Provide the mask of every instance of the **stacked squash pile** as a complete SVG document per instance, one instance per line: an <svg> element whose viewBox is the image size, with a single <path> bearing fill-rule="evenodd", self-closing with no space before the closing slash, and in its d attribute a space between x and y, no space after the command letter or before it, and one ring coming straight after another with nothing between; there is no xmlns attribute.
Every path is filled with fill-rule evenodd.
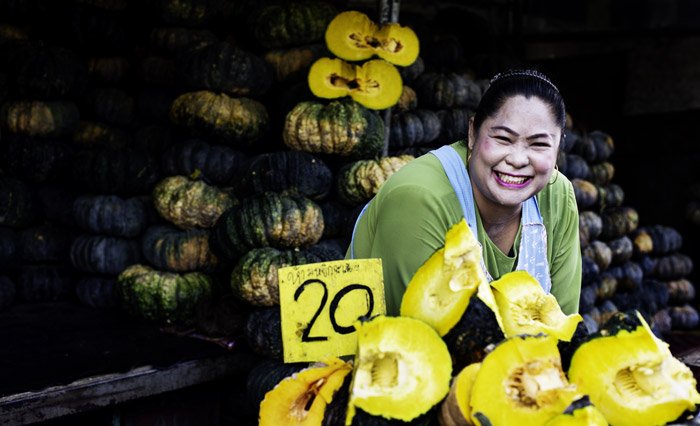
<svg viewBox="0 0 700 426"><path fill-rule="evenodd" d="M400 317L379 316L357 323L357 352L351 363L333 357L289 374L291 365L265 365L267 372L251 371L249 385L262 385L265 377L267 389L259 406L260 424L352 425L401 423L455 425L545 425L568 424L603 425L654 425L686 420L700 403L695 380L689 368L671 355L667 344L655 336L639 312L616 313L595 333L588 333L580 315L564 315L553 296L546 294L537 281L524 271L512 272L489 284L481 268L480 247L464 220L447 232L445 246L434 253L413 277L402 300Z"/></svg>
<svg viewBox="0 0 700 426"><path fill-rule="evenodd" d="M614 151L614 143L611 136L599 130L584 134L572 130L570 125L558 161L559 169L572 181L580 213L580 235L583 258L583 277L580 310L590 330L594 331L615 312L636 309L642 313L658 334L674 329L692 329L698 326L698 313L691 304L695 297L694 285L688 280L694 266L690 257L681 253L682 237L675 229L661 225L641 226L637 211L632 207L624 205L624 192L620 186L612 182L615 170L610 158Z"/></svg>

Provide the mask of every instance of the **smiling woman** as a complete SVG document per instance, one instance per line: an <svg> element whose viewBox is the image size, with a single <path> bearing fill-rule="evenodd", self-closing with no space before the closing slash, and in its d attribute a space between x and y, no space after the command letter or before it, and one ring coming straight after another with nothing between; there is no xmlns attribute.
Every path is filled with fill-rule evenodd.
<svg viewBox="0 0 700 426"><path fill-rule="evenodd" d="M512 70L494 76L470 120L468 140L444 146L409 163L390 178L358 218L347 258L382 258L388 315L397 315L406 286L417 270L434 252L444 246L446 231L464 217L481 245L485 272L490 281L514 270L525 270L537 279L544 290L553 294L566 314L578 311L581 276L581 260L578 231L578 213L572 183L555 169L556 160L565 122L564 102L556 86L544 75L534 70Z"/></svg>

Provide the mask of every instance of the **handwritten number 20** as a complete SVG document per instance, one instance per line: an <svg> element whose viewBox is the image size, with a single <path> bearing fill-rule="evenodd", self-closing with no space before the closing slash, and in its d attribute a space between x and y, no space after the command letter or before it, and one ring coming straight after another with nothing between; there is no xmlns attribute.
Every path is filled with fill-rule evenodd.
<svg viewBox="0 0 700 426"><path fill-rule="evenodd" d="M329 307L329 311L330 321L335 332L339 334L347 334L351 333L355 330L354 326L342 326L337 323L336 312L341 299L349 293L356 290L362 290L367 293L368 307L367 312L362 315L358 315L358 317L371 314L374 307L373 293L368 286L360 284L351 284L340 290L333 298ZM305 328L302 334L302 342L324 341L328 340L328 336L310 336L311 329L324 307L328 299L328 290L326 285L323 281L316 279L309 279L300 285L295 292L293 300L298 301L299 296L303 293L307 285L320 284L323 289L323 294L318 308Z"/></svg>

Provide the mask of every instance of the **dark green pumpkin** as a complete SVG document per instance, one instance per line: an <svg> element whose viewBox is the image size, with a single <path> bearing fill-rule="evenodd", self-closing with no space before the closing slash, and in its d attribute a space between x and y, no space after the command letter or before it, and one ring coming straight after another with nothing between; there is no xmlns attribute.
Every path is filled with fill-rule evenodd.
<svg viewBox="0 0 700 426"><path fill-rule="evenodd" d="M10 133L43 137L56 137L70 134L77 126L80 116L78 108L74 103L67 101L30 101L11 101L4 104L0 113L0 125Z"/></svg>
<svg viewBox="0 0 700 426"><path fill-rule="evenodd" d="M157 165L152 157L144 151L131 149L83 149L76 153L74 163L73 173L75 181L85 190L103 194L111 194L127 196L150 193L158 178L158 172Z"/></svg>
<svg viewBox="0 0 700 426"><path fill-rule="evenodd" d="M141 234L148 224L149 220L150 200L143 197L122 198L115 195L84 195L77 198L73 204L73 215L76 224L86 231L93 233L121 237L135 237Z"/></svg>
<svg viewBox="0 0 700 426"><path fill-rule="evenodd" d="M453 73L443 73L427 72L420 75L412 85L415 90L418 98L420 108L424 108L436 110L446 109L461 108L474 109L478 104L482 95L482 89L480 85L466 75Z"/></svg>
<svg viewBox="0 0 700 426"><path fill-rule="evenodd" d="M642 281L644 277L643 269L635 262L629 261L620 265L609 268L608 271L618 282L617 289L625 291L631 291L641 286Z"/></svg>
<svg viewBox="0 0 700 426"><path fill-rule="evenodd" d="M448 144L458 140L465 140L468 136L468 127L470 118L473 114L472 109L456 108L449 109L438 111L438 116L440 120L440 133L437 140L442 143Z"/></svg>
<svg viewBox="0 0 700 426"><path fill-rule="evenodd" d="M0 147L0 164L4 165L7 172L11 175L33 183L41 183L51 180L60 180L66 175L66 171L72 160L72 150L70 146L58 140L39 138L9 134L5 139Z"/></svg>
<svg viewBox="0 0 700 426"><path fill-rule="evenodd" d="M594 281L595 282L585 282L581 289L579 300L579 311L583 312L587 312L594 307L596 302L598 291L598 283Z"/></svg>
<svg viewBox="0 0 700 426"><path fill-rule="evenodd" d="M127 127L133 124L136 118L135 113L135 105L134 98L124 90L116 88L96 88L88 92L84 101L82 110L85 117L90 117L98 121L119 126Z"/></svg>
<svg viewBox="0 0 700 426"><path fill-rule="evenodd" d="M272 306L253 310L249 313L245 321L244 330L245 339L252 352L267 359L283 361L283 347L281 325L280 310L279 306Z"/></svg>
<svg viewBox="0 0 700 426"><path fill-rule="evenodd" d="M611 274L607 272L600 273L597 289L597 300L600 301L611 298L616 292L617 288L617 279Z"/></svg>
<svg viewBox="0 0 700 426"><path fill-rule="evenodd" d="M576 179L576 178L585 180L589 179L590 173L590 168L587 162L583 158L578 155L574 154L567 154L566 159L566 171L565 175L571 180Z"/></svg>
<svg viewBox="0 0 700 426"><path fill-rule="evenodd" d="M582 255L591 259L597 264L600 271L606 270L610 265L612 261L612 251L610 247L605 243L601 241L596 240L591 242L587 247L582 250Z"/></svg>
<svg viewBox="0 0 700 426"><path fill-rule="evenodd" d="M685 278L666 281L665 284L669 294L669 302L676 304L676 305L693 301L696 295L696 291L692 282Z"/></svg>
<svg viewBox="0 0 700 426"><path fill-rule="evenodd" d="M624 235L623 236L613 240L608 241L607 244L611 251L612 255L612 264L620 264L626 262L632 258L633 252L633 246L632 242L628 236Z"/></svg>
<svg viewBox="0 0 700 426"><path fill-rule="evenodd" d="M400 112L396 114L392 114L391 121L389 145L390 149L399 149L411 146L428 144L436 140L440 135L442 124L439 115L432 111L424 109Z"/></svg>
<svg viewBox="0 0 700 426"><path fill-rule="evenodd" d="M591 258L586 256L582 256L582 284L589 284L595 282L600 274L600 270L597 263Z"/></svg>
<svg viewBox="0 0 700 426"><path fill-rule="evenodd" d="M323 218L321 209L315 202L303 197L281 195L274 192L267 192L261 195L244 199L239 205L233 207L222 215L212 230L211 238L212 247L221 259L236 260L245 253L254 248L269 247L284 249L309 246L319 241L323 232Z"/></svg>
<svg viewBox="0 0 700 426"><path fill-rule="evenodd" d="M262 194L268 191L289 195L306 197L312 200L319 200L325 198L330 192L333 181L333 175L326 163L316 156L309 153L298 151L276 151L257 155L251 159L246 171L242 174L242 186L247 194Z"/></svg>
<svg viewBox="0 0 700 426"><path fill-rule="evenodd" d="M129 266L138 263L141 259L141 252L138 240L98 235L91 235L85 234L77 237L73 242L70 249L70 256L71 264L77 269L84 272L117 275Z"/></svg>
<svg viewBox="0 0 700 426"><path fill-rule="evenodd" d="M225 338L237 344L236 339L242 337L245 320L247 313L247 307L233 295L228 292L223 295L206 300L200 304L196 312L196 328L207 336Z"/></svg>
<svg viewBox="0 0 700 426"><path fill-rule="evenodd" d="M161 22L168 24L190 27L199 27L206 26L222 16L221 15L225 10L225 2L222 0L155 0L151 2L154 12Z"/></svg>
<svg viewBox="0 0 700 426"><path fill-rule="evenodd" d="M183 94L176 98L172 103L169 116L172 123L187 129L195 136L210 137L220 142L230 145L249 146L262 137L268 127L268 114L265 106L260 102L243 97L232 98L222 93L218 94L210 91L198 91Z"/></svg>
<svg viewBox="0 0 700 426"><path fill-rule="evenodd" d="M355 218L351 209L335 200L330 200L319 203L321 208L324 220L324 228L323 239L348 236L352 234L352 230L354 226Z"/></svg>
<svg viewBox="0 0 700 426"><path fill-rule="evenodd" d="M19 269L16 283L18 296L24 301L33 303L48 302L56 301L61 299L65 299L74 291L74 283L70 274L69 268L60 265L40 264L35 265L22 265Z"/></svg>
<svg viewBox="0 0 700 426"><path fill-rule="evenodd" d="M615 170L614 166L608 162L601 162L603 163L595 164L590 166L590 180L595 184L601 186L609 184L614 176Z"/></svg>
<svg viewBox="0 0 700 426"><path fill-rule="evenodd" d="M0 227L0 270L6 271L8 267L14 266L14 263L18 256L19 244L19 234L13 229L5 227Z"/></svg>
<svg viewBox="0 0 700 426"><path fill-rule="evenodd" d="M667 307L669 298L668 290L663 282L651 279L644 279L638 287L629 291L618 291L611 300L620 311L637 310L647 318L651 318L656 312Z"/></svg>
<svg viewBox="0 0 700 426"><path fill-rule="evenodd" d="M11 74L15 83L13 87L19 97L30 99L54 99L71 96L79 93L83 86L87 75L85 62L81 57L71 50L61 47L50 46L37 43L30 48L21 50L11 65L13 70Z"/></svg>
<svg viewBox="0 0 700 426"><path fill-rule="evenodd" d="M672 320L669 313L669 308L668 308L657 311L651 318L650 321L650 326L654 334L658 337L662 338L668 333L672 331Z"/></svg>
<svg viewBox="0 0 700 426"><path fill-rule="evenodd" d="M505 337L498 323L494 312L475 294L470 300L466 310L459 321L443 338L452 357L453 371L460 371L466 366L475 362L481 362L487 353L489 346L501 342Z"/></svg>
<svg viewBox="0 0 700 426"><path fill-rule="evenodd" d="M77 280L75 289L78 300L84 305L94 308L103 309L116 307L118 304L118 299L116 291L117 287L117 281L115 277L97 276L86 276Z"/></svg>
<svg viewBox="0 0 700 426"><path fill-rule="evenodd" d="M669 307L669 314L671 318L673 329L686 330L692 330L697 329L698 325L700 325L700 316L695 308L688 304L681 306Z"/></svg>
<svg viewBox="0 0 700 426"><path fill-rule="evenodd" d="M663 255L672 253L680 250L683 244L683 238L679 231L669 226L657 225L653 225L640 230L640 232L646 232L651 239L652 245L651 253L655 255Z"/></svg>
<svg viewBox="0 0 700 426"><path fill-rule="evenodd" d="M622 206L624 199L624 192L620 186L614 183L610 183L603 186L597 186L598 194L597 202L594 207L600 211L610 207L617 207Z"/></svg>
<svg viewBox="0 0 700 426"><path fill-rule="evenodd" d="M211 145L203 141L195 139L191 139L172 145L166 149L161 158L161 164L164 174L171 175L197 176L206 182L216 185L226 186L235 183L247 165L248 155L224 145Z"/></svg>
<svg viewBox="0 0 700 426"><path fill-rule="evenodd" d="M418 55L418 57L412 64L407 67L400 67L399 71L403 81L406 84L410 84L417 79L420 75L424 73L425 69L425 63L422 57Z"/></svg>
<svg viewBox="0 0 700 426"><path fill-rule="evenodd" d="M578 178L571 179L578 208L581 209L587 209L596 204L599 195L597 187L594 184L587 180Z"/></svg>
<svg viewBox="0 0 700 426"><path fill-rule="evenodd" d="M51 262L64 262L68 260L68 254L72 241L72 235L68 229L48 224L24 229L19 234L19 256L21 260L28 263Z"/></svg>
<svg viewBox="0 0 700 426"><path fill-rule="evenodd" d="M0 276L0 311L10 306L14 303L16 295L16 285L9 277L5 276Z"/></svg>
<svg viewBox="0 0 700 426"><path fill-rule="evenodd" d="M170 176L160 181L153 190L152 195L154 207L160 216L181 229L202 228L209 228L213 226L222 214L233 206L236 200L229 194L216 187L199 180L194 180L184 176Z"/></svg>
<svg viewBox="0 0 700 426"><path fill-rule="evenodd" d="M97 85L117 85L125 82L130 75L132 66L130 60L125 56L93 56L87 59L87 67L89 80Z"/></svg>
<svg viewBox="0 0 700 426"><path fill-rule="evenodd" d="M664 280L670 280L688 277L693 270L693 260L687 255L680 253L675 253L667 255L661 256L656 259L655 266L649 275Z"/></svg>
<svg viewBox="0 0 700 426"><path fill-rule="evenodd" d="M272 73L270 69L262 58L230 44L226 42L220 42L189 49L178 56L177 68L179 79L188 87L193 90L208 90L216 92L223 92L233 96L259 97L267 92L272 82Z"/></svg>
<svg viewBox="0 0 700 426"><path fill-rule="evenodd" d="M152 29L149 35L149 45L151 49L159 53L167 54L172 56L186 49L198 47L214 43L218 41L216 35L207 29L201 28L193 28L169 26L165 26Z"/></svg>
<svg viewBox="0 0 700 426"><path fill-rule="evenodd" d="M141 239L141 250L145 259L157 269L175 272L182 272L200 270L206 271L216 267L217 259L209 249L208 232L202 229L195 229L183 230L168 226L159 225L148 228Z"/></svg>
<svg viewBox="0 0 700 426"><path fill-rule="evenodd" d="M329 3L320 1L292 1L274 5L265 6L250 16L250 23L255 40L266 49L295 46L322 41L328 25L338 11L336 7Z"/></svg>
<svg viewBox="0 0 700 426"><path fill-rule="evenodd" d="M328 56L329 52L324 44L316 43L302 46L297 46L279 49L271 50L265 53L263 58L268 65L273 71L274 81L281 82L298 81L307 76L310 67L316 60L324 56Z"/></svg>
<svg viewBox="0 0 700 426"><path fill-rule="evenodd" d="M297 250L280 250L270 247L251 249L235 265L231 274L230 284L234 294L252 306L272 306L279 305L279 287L278 272L280 268L319 262L319 258L305 251Z"/></svg>
<svg viewBox="0 0 700 426"><path fill-rule="evenodd" d="M0 179L0 226L5 226L15 228L22 228L31 224L38 215L36 199L33 188L22 181L14 178L5 177Z"/></svg>
<svg viewBox="0 0 700 426"><path fill-rule="evenodd" d="M388 178L415 158L409 155L395 157L383 157L378 160L360 160L350 163L348 163L341 167L336 176L336 184L338 199L346 205L353 206L366 202L373 197Z"/></svg>
<svg viewBox="0 0 700 426"><path fill-rule="evenodd" d="M200 272L192 272L180 274L155 270L145 265L136 264L129 267L119 274L117 293L122 307L130 314L145 320L165 324L185 327L194 325L198 307L213 296L215 289L214 282L210 276Z"/></svg>
<svg viewBox="0 0 700 426"><path fill-rule="evenodd" d="M589 140L594 147L595 156L591 156L590 161L593 163L600 163L608 160L614 152L614 141L610 135L601 131L592 131L585 136L585 139Z"/></svg>
<svg viewBox="0 0 700 426"><path fill-rule="evenodd" d="M601 235L601 239L608 240L614 239L627 234L633 231L638 227L639 221L639 217L637 212L634 208L622 206L624 207L615 207L606 209L601 212L602 223L603 225Z"/></svg>
<svg viewBox="0 0 700 426"><path fill-rule="evenodd" d="M139 80L146 86L167 87L175 87L179 84L178 69L178 65L175 59L167 57L151 55L141 59L138 69Z"/></svg>
<svg viewBox="0 0 700 426"><path fill-rule="evenodd" d="M364 107L349 98L324 104L317 101L306 101L299 103L286 115L283 134L283 139L286 146L293 150L315 153L334 154L356 158L372 158L378 155L382 150L384 141L384 124L377 113Z"/></svg>
<svg viewBox="0 0 700 426"><path fill-rule="evenodd" d="M73 132L71 138L74 145L81 148L93 148L124 149L132 144L132 137L130 133L117 127L100 122L92 121L80 121Z"/></svg>

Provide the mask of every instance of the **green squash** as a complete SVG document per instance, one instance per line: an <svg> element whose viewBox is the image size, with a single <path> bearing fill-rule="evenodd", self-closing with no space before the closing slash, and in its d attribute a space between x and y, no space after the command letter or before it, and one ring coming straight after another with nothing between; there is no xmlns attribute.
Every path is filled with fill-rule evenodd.
<svg viewBox="0 0 700 426"><path fill-rule="evenodd" d="M157 27L152 29L149 35L149 46L156 52L171 56L190 48L195 48L212 44L218 41L216 35L207 29L170 26Z"/></svg>
<svg viewBox="0 0 700 426"><path fill-rule="evenodd" d="M81 148L93 148L100 149L104 148L113 149L124 149L131 145L133 138L130 133L117 127L100 122L93 121L81 120L76 127L72 134L71 139L75 146Z"/></svg>
<svg viewBox="0 0 700 426"><path fill-rule="evenodd" d="M191 272L182 274L159 271L140 264L135 264L122 271L118 277L118 287L117 291L123 308L130 314L146 320L169 325L187 326L193 325L198 305L211 298L215 290L213 281L211 277L201 272Z"/></svg>
<svg viewBox="0 0 700 426"><path fill-rule="evenodd" d="M438 114L432 111L424 109L400 112L396 114L392 114L390 131L389 146L392 150L417 145L429 144L437 139L440 135L442 125Z"/></svg>
<svg viewBox="0 0 700 426"><path fill-rule="evenodd" d="M9 101L4 104L0 113L0 125L11 133L20 134L29 136L52 137L64 136L71 133L77 125L80 117L80 113L77 106L73 103L68 101Z"/></svg>
<svg viewBox="0 0 700 426"><path fill-rule="evenodd" d="M316 43L300 46L271 50L265 53L263 58L268 65L273 71L274 80L278 82L288 82L301 80L305 78L311 65L318 59L328 54L325 45Z"/></svg>
<svg viewBox="0 0 700 426"><path fill-rule="evenodd" d="M631 207L611 207L601 212L602 226L601 238L607 240L614 239L632 232L638 227L639 221L639 217L637 211Z"/></svg>
<svg viewBox="0 0 700 426"><path fill-rule="evenodd" d="M478 83L465 75L453 73L443 73L427 72L420 75L416 80L413 85L419 100L419 107L436 110L444 109L461 108L475 109L481 99L482 93L482 88Z"/></svg>
<svg viewBox="0 0 700 426"><path fill-rule="evenodd" d="M131 66L129 59L125 56L92 56L87 59L88 78L97 85L118 85L124 83L128 77L131 71Z"/></svg>
<svg viewBox="0 0 700 426"><path fill-rule="evenodd" d="M280 310L279 306L273 306L271 307L261 307L250 311L245 320L243 333L244 333L245 340L252 352L266 359L283 361L283 347L281 327Z"/></svg>
<svg viewBox="0 0 700 426"><path fill-rule="evenodd" d="M218 42L195 48L190 48L178 56L177 69L180 80L188 87L194 90L209 90L215 92L222 92L234 96L258 97L264 94L269 88L272 82L272 72L263 59L227 42Z"/></svg>
<svg viewBox="0 0 700 426"><path fill-rule="evenodd" d="M404 166L415 158L409 155L403 155L396 157L384 157L378 160L359 160L345 165L338 171L336 184L338 196L340 201L348 205L357 205L366 202L375 195L386 180Z"/></svg>
<svg viewBox="0 0 700 426"><path fill-rule="evenodd" d="M84 234L76 237L70 248L70 256L71 264L77 269L84 272L115 275L119 273L129 266L138 263L141 259L141 252L138 240L100 235Z"/></svg>
<svg viewBox="0 0 700 426"><path fill-rule="evenodd" d="M438 141L447 144L451 143L458 140L466 139L468 136L468 127L470 118L473 114L472 109L460 108L452 108L438 111L438 115L440 122L440 131Z"/></svg>
<svg viewBox="0 0 700 426"><path fill-rule="evenodd" d="M243 199L241 203L224 213L212 231L211 242L220 258L231 260L237 260L245 253L254 248L269 247L285 249L310 246L320 240L324 228L322 211L316 203L304 197L282 195L274 192L267 192L261 195Z"/></svg>
<svg viewBox="0 0 700 426"><path fill-rule="evenodd" d="M73 178L84 190L100 194L111 194L125 196L150 193L158 178L157 165L153 157L144 151L133 149L104 149L84 149L77 152L74 157L73 168Z"/></svg>
<svg viewBox="0 0 700 426"><path fill-rule="evenodd" d="M384 124L377 113L366 108L354 101L348 99L330 102L326 105L316 101L305 101L298 104L286 115L283 133L283 139L286 146L293 150L315 153L334 154L356 158L373 158L382 151L384 140Z"/></svg>
<svg viewBox="0 0 700 426"><path fill-rule="evenodd" d="M211 270L217 265L218 261L209 248L208 231L201 229L191 229L183 230L168 226L158 225L147 229L141 239L141 249L145 259L157 269L174 272L183 272L200 270L205 271Z"/></svg>
<svg viewBox="0 0 700 426"><path fill-rule="evenodd" d="M173 144L166 148L161 157L161 164L163 172L168 175L178 175L193 176L198 175L208 183L221 186L228 186L236 183L247 166L249 159L248 155L224 145L211 145L201 140L190 139L180 143Z"/></svg>
<svg viewBox="0 0 700 426"><path fill-rule="evenodd" d="M267 129L269 117L264 105L257 101L243 97L237 98L230 97L223 93L217 93L209 91L197 91L183 94L176 98L172 103L169 116L172 123L187 129L195 136L209 137L228 145L249 146L261 138Z"/></svg>
<svg viewBox="0 0 700 426"><path fill-rule="evenodd" d="M232 207L235 201L230 195L213 186L208 185L202 181L193 180L183 176L171 176L162 180L154 187L152 195L155 208L160 216L182 229L201 228L209 228L213 226L221 215Z"/></svg>
<svg viewBox="0 0 700 426"><path fill-rule="evenodd" d="M215 19L219 18L225 10L225 2L221 0L155 0L150 2L155 10L154 12L161 22L177 26L179 25L187 27L198 27L205 26L212 23Z"/></svg>
<svg viewBox="0 0 700 426"><path fill-rule="evenodd" d="M278 5L274 4L263 7L249 18L254 38L266 49L295 46L322 41L326 28L337 12L336 7L329 3L320 1L289 1Z"/></svg>
<svg viewBox="0 0 700 426"><path fill-rule="evenodd" d="M121 198L115 195L84 195L75 199L73 203L73 218L79 227L91 233L133 238L141 234L148 224L149 218L150 201L142 197Z"/></svg>

